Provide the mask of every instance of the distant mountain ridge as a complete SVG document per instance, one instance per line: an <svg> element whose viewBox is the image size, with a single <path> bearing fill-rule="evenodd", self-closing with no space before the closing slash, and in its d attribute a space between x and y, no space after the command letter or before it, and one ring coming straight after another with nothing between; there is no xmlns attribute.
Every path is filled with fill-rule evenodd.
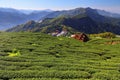
<svg viewBox="0 0 120 80"><path fill-rule="evenodd" d="M48 10L50 11L46 10L41 10L43 11L39 10L41 11L37 10L27 10L21 11L23 10L18 10L10 8L0 8L0 30L5 30L9 28L13 28L12 27L17 25L22 24L30 20L35 20L36 21L43 17L52 12L53 11Z"/></svg>
<svg viewBox="0 0 120 80"><path fill-rule="evenodd" d="M120 20L119 18L115 18L101 15L98 13L96 9L86 8L76 8L76 9L61 11L56 11L51 13L44 17L43 18L41 22L40 23L38 22L31 21L25 24L20 25L13 28L6 30L9 32L27 31L35 32L39 32L50 33L55 31L56 30L62 30L63 26L66 27L67 30L71 32L77 32L92 33L109 32L114 32L112 33L120 34Z"/></svg>
<svg viewBox="0 0 120 80"><path fill-rule="evenodd" d="M120 19L119 17L115 18L117 17L111 17L112 12L109 16L109 13L108 15L104 15L105 13L104 14L102 13L100 14L97 9L93 9L88 7L89 8L78 8L70 10L56 11L55 11L40 19L40 21L46 18L54 18L62 16L67 17L72 17L76 15L82 14L86 14L91 18L97 22L106 23L112 23L120 25L119 24L118 22ZM99 11L101 11L100 9Z"/></svg>
<svg viewBox="0 0 120 80"><path fill-rule="evenodd" d="M54 31L55 29L59 29L63 28L60 26L63 25L67 26L73 30L80 31L88 33L93 33L106 31L111 31L109 28L110 25L110 28L114 26L115 26L114 34L115 33L119 34L119 30L116 31L116 26L118 30L120 25L120 18L115 16L111 16L112 13L107 15L105 15L106 13L107 12L96 9L93 9L88 7L89 8L78 8L69 10L55 11L48 10L38 11L30 11L32 12L26 11L27 12L26 14L24 10L23 12L19 10L12 9L12 12L11 9L1 9L3 10L0 13L0 30L2 30L8 29L8 30L6 31L29 31L27 30L33 31L50 32ZM100 31L96 30L96 31L92 29L93 30L88 32L81 29L84 27L86 27L86 31L87 29L89 30L90 25L95 25L93 27L97 29L99 27L98 26L102 28L103 26L105 27L104 29L106 30L100 29ZM38 21L34 23L35 25L30 24L28 25L27 25L29 22L31 20ZM86 15L88 17L85 17L85 21L84 20L82 15ZM74 21L69 24L67 23L69 23L68 21ZM79 19L73 17L77 16ZM11 27L16 26L16 25L18 26L13 28ZM79 29L75 27L78 26L79 26ZM83 21L86 22L83 25ZM88 23L87 22L88 18L89 20ZM22 24L26 22L28 23L24 24ZM85 24L90 24L89 26ZM94 24L93 24L93 22L96 23ZM72 26L75 25L76 23L76 26ZM56 22L53 21L57 20L56 21ZM7 28L12 28L10 29ZM16 30L19 29L21 30ZM10 12L8 11L10 10ZM26 24L27 26L26 28ZM96 25L97 27L95 27ZM67 18L67 21L66 20ZM79 24L80 23L82 24ZM20 25L21 24L23 25ZM29 27L30 26L30 29Z"/></svg>
<svg viewBox="0 0 120 80"><path fill-rule="evenodd" d="M3 12L16 13L18 13L23 14L23 13L16 9L10 8L0 8L0 11Z"/></svg>
<svg viewBox="0 0 120 80"><path fill-rule="evenodd" d="M116 18L120 18L120 14L116 13L113 13L103 10L96 9L99 14L105 16Z"/></svg>
<svg viewBox="0 0 120 80"><path fill-rule="evenodd" d="M89 7L85 8L78 8L69 10L55 11L51 13L44 17L43 16L43 20L45 18L53 18L61 16L70 16L68 17L80 14L84 14L85 13L89 11L87 10L94 12L94 13L98 13L99 15L109 17L116 18L120 18L120 14L108 12L108 11L96 9L93 9Z"/></svg>
<svg viewBox="0 0 120 80"><path fill-rule="evenodd" d="M19 11L25 14L28 14L41 12L52 12L54 11L49 9L41 10L26 10L20 9Z"/></svg>

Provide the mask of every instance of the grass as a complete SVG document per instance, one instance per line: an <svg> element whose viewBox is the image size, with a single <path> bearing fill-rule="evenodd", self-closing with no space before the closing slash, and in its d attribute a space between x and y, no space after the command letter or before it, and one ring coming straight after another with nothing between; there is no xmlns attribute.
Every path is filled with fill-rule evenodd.
<svg viewBox="0 0 120 80"><path fill-rule="evenodd" d="M120 40L120 38L110 39L93 39L86 43L84 43L74 39L65 37L53 37L45 34L39 33L22 32L16 33L7 33L4 32L0 33L0 79L3 80L8 80L6 79L15 80L119 80L120 78L120 48L120 44L111 45L105 43L109 41Z"/></svg>

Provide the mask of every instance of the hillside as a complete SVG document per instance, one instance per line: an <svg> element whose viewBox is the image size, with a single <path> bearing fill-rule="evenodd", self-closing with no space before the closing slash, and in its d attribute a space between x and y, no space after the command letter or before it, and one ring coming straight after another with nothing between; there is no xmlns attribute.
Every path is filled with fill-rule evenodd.
<svg viewBox="0 0 120 80"><path fill-rule="evenodd" d="M107 14L107 12L101 10L93 9L89 7L87 8L77 8L69 10L57 11L55 11L40 19L50 18L54 18L63 16L66 17L73 17L78 15L87 14L89 17L98 22L101 22L104 23L102 22L107 23L112 23L118 20L120 21L120 19L119 14L114 14L109 12L109 14Z"/></svg>
<svg viewBox="0 0 120 80"><path fill-rule="evenodd" d="M119 50L120 44L118 44L120 43L112 45L107 43L110 42L114 42L112 41L120 42L120 38L110 39L95 39L95 38L86 43L83 43L78 41L71 38L63 37L52 37L48 35L39 33L30 33L26 32L20 33L2 33L1 31L0 36L0 79L3 80L119 80L120 78L120 52L120 48Z"/></svg>
<svg viewBox="0 0 120 80"><path fill-rule="evenodd" d="M90 34L91 33L109 32L112 32L116 34L120 34L120 27L119 22L120 20L114 18L106 17L100 15L96 13L85 13L87 14L82 14L76 15L72 17L65 17L63 16L55 18L47 18L43 20L40 23L32 21L33 24L29 24L32 22L30 21L25 24L19 25L13 28L7 30L7 32L15 32L24 31L39 32L50 33L56 31L54 30L59 30L61 31L63 27L63 25L69 30L67 31L74 32L82 32Z"/></svg>

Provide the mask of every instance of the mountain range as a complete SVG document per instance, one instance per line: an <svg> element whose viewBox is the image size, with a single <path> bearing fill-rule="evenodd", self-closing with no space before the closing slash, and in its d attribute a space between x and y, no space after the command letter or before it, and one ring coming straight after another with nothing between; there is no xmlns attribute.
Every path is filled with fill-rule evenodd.
<svg viewBox="0 0 120 80"><path fill-rule="evenodd" d="M52 10L18 10L10 8L0 8L0 30L5 30L9 28L13 28L12 27L17 25L22 24L30 20L35 20L36 21L40 19L48 14L52 12Z"/></svg>
<svg viewBox="0 0 120 80"><path fill-rule="evenodd" d="M107 12L102 10L94 9L87 7L89 8L78 8L70 10L56 11L54 11L41 18L40 18L38 22L32 21L30 21L24 24L20 25L17 26L7 30L9 32L27 31L35 32L39 32L50 33L55 31L56 30L60 30L60 32L63 28L63 25L68 31L72 32L76 32L93 33L108 32L112 32L116 34L120 34L120 19L118 14L116 18L116 15L112 13L110 13L108 12L110 14L106 15L105 15Z"/></svg>
<svg viewBox="0 0 120 80"><path fill-rule="evenodd" d="M120 18L120 14L116 13L113 13L103 10L96 9L99 14L105 16L116 18Z"/></svg>

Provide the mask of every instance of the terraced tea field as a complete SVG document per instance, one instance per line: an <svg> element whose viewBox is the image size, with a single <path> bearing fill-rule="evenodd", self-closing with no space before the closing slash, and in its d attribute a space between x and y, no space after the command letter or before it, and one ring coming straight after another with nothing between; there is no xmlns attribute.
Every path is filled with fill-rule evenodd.
<svg viewBox="0 0 120 80"><path fill-rule="evenodd" d="M115 40L120 40L119 38L113 39L93 39L86 43L83 43L79 41L70 38L64 37L51 37L51 36L39 33L30 33L26 32L20 33L6 33L2 32L4 33L0 33L0 80L120 80L120 44L110 45L112 44L105 44L108 42Z"/></svg>

